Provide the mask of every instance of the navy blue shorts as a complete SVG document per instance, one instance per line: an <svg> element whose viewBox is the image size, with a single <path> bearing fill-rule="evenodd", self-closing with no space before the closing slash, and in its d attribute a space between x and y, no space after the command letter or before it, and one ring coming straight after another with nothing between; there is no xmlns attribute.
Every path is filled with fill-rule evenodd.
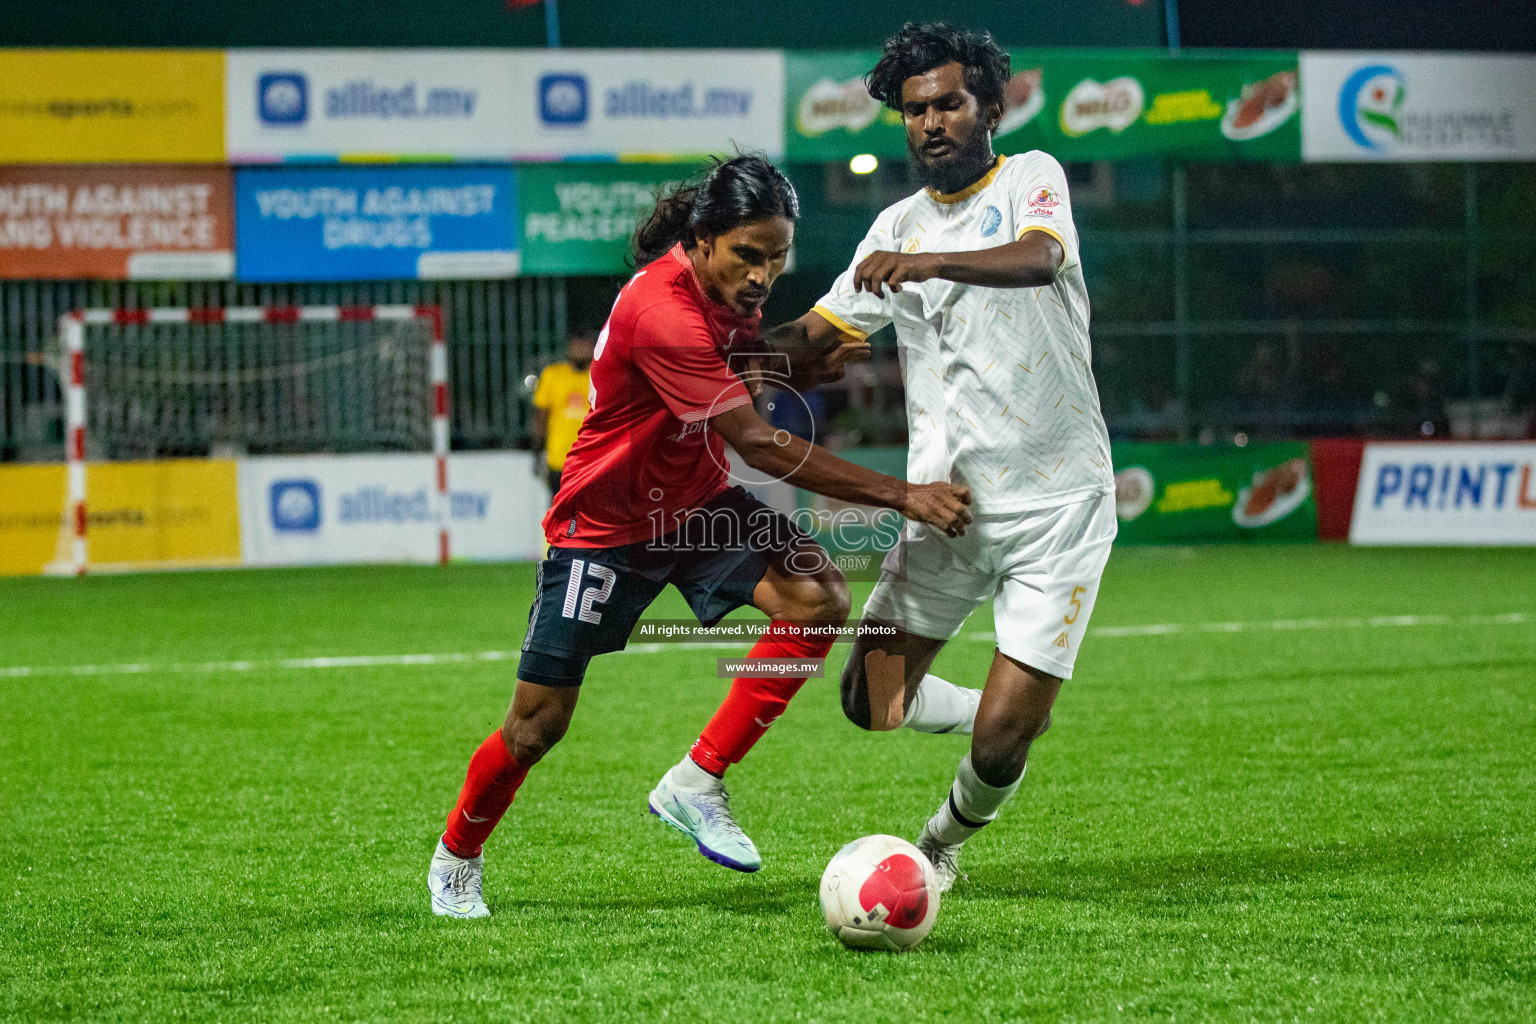
<svg viewBox="0 0 1536 1024"><path fill-rule="evenodd" d="M701 625L712 626L733 610L752 602L755 588L771 565L781 563L792 549L814 542L787 518L738 486L726 490L687 518L683 527L661 538L613 548L551 547L538 568L536 591L517 672L518 679L549 686L579 686L591 657L624 649L639 617L669 583L678 588Z"/></svg>

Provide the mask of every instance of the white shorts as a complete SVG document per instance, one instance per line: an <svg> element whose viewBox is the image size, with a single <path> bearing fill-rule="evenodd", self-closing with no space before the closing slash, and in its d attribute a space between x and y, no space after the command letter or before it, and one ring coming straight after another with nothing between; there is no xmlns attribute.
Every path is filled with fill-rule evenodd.
<svg viewBox="0 0 1536 1024"><path fill-rule="evenodd" d="M994 594L996 647L1005 655L1032 667L1069 680L1086 629L1117 528L1114 494L1108 493L1075 503L1037 511L977 516L963 537L951 538L928 526L910 522L882 565L882 575L862 613L922 637L945 640L955 635L972 612Z"/></svg>

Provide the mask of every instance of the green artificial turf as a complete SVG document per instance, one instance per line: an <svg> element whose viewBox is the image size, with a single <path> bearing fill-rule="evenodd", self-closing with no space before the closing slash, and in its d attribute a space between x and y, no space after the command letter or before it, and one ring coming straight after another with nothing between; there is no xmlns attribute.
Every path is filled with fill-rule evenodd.
<svg viewBox="0 0 1536 1024"><path fill-rule="evenodd" d="M825 1021L1532 1021L1536 1004L1536 552L1268 548L1124 549L1110 563L1089 638L1017 799L964 853L969 879L946 897L929 941L905 956L848 953L823 929L815 895L821 868L843 842L874 831L912 836L943 795L966 743L958 737L861 733L841 718L834 682L845 647L730 779L736 812L765 855L764 871L744 877L710 865L643 811L648 788L685 750L729 684L714 678L716 652L678 649L596 660L569 736L530 777L486 853L490 921L440 921L427 911L425 867L472 750L499 722L513 683L511 662L335 668L272 668L270 660L295 657L517 650L533 578L529 565L258 571L0 582L0 667L142 664L137 673L0 675L0 1020L9 1021ZM991 656L985 610L940 658L939 673L976 685ZM162 668L238 658L259 663L248 671ZM673 593L656 614L684 614ZM1180 624L1161 634L1123 628Z"/></svg>

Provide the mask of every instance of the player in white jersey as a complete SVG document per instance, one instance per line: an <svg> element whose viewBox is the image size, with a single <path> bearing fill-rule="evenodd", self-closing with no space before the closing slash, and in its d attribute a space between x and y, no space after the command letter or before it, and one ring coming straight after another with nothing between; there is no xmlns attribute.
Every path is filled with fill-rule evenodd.
<svg viewBox="0 0 1536 1024"><path fill-rule="evenodd" d="M887 558L862 620L896 627L895 636L856 639L841 681L844 711L861 728L972 733L972 744L947 798L918 838L946 889L955 881L960 845L994 817L1021 782L1030 743L1046 729L1061 682L1071 676L1116 529L1109 442L1090 365L1089 308L1065 175L1055 159L1041 152L994 157L991 137L1001 119L1010 58L984 33L959 32L942 25L908 25L890 39L868 81L872 94L903 116L912 160L928 187L882 212L846 270L810 314L778 330L771 340L785 348L854 344L893 324L902 356L909 428L908 481L946 481L972 489L974 526L957 538L911 523ZM940 648L987 597L995 597L996 652L983 692L958 687L927 672Z"/></svg>

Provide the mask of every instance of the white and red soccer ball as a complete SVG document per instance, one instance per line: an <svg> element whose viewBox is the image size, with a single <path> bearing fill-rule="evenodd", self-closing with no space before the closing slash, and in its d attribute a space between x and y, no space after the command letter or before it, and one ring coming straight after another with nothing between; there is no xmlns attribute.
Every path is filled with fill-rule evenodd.
<svg viewBox="0 0 1536 1024"><path fill-rule="evenodd" d="M922 941L933 927L939 908L940 892L934 870L925 856L908 841L889 835L870 835L847 844L832 859L821 878L820 901L828 928L849 948L895 951L910 949Z"/></svg>

